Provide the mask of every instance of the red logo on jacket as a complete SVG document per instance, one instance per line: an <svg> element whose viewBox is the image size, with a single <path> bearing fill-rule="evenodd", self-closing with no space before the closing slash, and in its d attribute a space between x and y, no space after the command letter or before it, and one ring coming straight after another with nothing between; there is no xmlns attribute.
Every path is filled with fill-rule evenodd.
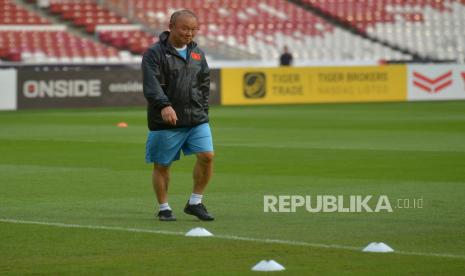
<svg viewBox="0 0 465 276"><path fill-rule="evenodd" d="M193 52L192 51L191 56L194 60L200 61L201 59L201 55L197 53Z"/></svg>

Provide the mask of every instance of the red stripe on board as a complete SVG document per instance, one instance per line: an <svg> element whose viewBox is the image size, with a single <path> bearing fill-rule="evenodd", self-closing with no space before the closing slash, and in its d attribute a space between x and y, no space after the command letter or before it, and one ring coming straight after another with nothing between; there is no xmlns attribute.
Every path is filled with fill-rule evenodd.
<svg viewBox="0 0 465 276"><path fill-rule="evenodd" d="M442 75L441 75L435 79L426 77L425 75L419 73L414 71L413 73L414 77L422 80L429 83L430 84L435 84L447 78L452 77L452 71L450 71Z"/></svg>
<svg viewBox="0 0 465 276"><path fill-rule="evenodd" d="M453 81L451 80L435 88L434 91L436 93L446 88L451 85L452 85Z"/></svg>
<svg viewBox="0 0 465 276"><path fill-rule="evenodd" d="M415 81L414 80L413 84L423 90L429 93L432 92L431 88L419 82Z"/></svg>

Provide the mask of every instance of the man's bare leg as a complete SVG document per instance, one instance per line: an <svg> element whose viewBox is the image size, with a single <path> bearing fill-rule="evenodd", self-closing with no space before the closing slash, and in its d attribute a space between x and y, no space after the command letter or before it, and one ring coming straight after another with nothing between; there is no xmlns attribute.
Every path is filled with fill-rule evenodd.
<svg viewBox="0 0 465 276"><path fill-rule="evenodd" d="M154 164L152 179L153 188L158 202L160 207L160 211L158 214L159 219L163 221L172 221L177 219L172 215L171 209L168 203L168 190L170 175L169 167L162 166L157 164Z"/></svg>
<svg viewBox="0 0 465 276"><path fill-rule="evenodd" d="M202 195L210 180L213 172L213 161L214 153L212 152L197 153L197 160L194 167L193 175L194 185L193 189L193 193Z"/></svg>
<svg viewBox="0 0 465 276"><path fill-rule="evenodd" d="M167 197L168 188L170 177L170 168L156 164L154 164L153 172L152 177L152 181L153 187L157 200L159 204L167 203Z"/></svg>
<svg viewBox="0 0 465 276"><path fill-rule="evenodd" d="M209 221L214 220L214 217L210 215L203 204L200 204L202 201L203 194L211 178L213 170L213 161L214 153L212 152L197 153L197 160L194 167L193 176L194 185L193 186L193 192L184 210L185 213L195 216L201 220Z"/></svg>

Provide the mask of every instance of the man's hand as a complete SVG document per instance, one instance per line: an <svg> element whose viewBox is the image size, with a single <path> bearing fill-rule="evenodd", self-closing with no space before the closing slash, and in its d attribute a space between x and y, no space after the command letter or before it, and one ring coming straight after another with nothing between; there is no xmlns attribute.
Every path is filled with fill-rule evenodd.
<svg viewBox="0 0 465 276"><path fill-rule="evenodd" d="M175 110L170 106L165 106L161 111L161 113L163 120L169 124L174 125L176 125L176 121L178 120Z"/></svg>

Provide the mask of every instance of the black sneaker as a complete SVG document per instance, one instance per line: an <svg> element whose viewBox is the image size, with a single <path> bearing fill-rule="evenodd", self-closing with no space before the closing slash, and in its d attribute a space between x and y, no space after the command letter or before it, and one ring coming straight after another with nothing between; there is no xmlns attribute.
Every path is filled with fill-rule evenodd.
<svg viewBox="0 0 465 276"><path fill-rule="evenodd" d="M163 210L158 212L157 217L158 217L160 221L176 221L176 217L173 215L172 210Z"/></svg>
<svg viewBox="0 0 465 276"><path fill-rule="evenodd" d="M188 201L184 209L184 212L187 214L195 216L199 219L205 221L210 221L214 220L214 217L208 213L208 212L205 206L201 203L200 203L196 205L190 205Z"/></svg>

